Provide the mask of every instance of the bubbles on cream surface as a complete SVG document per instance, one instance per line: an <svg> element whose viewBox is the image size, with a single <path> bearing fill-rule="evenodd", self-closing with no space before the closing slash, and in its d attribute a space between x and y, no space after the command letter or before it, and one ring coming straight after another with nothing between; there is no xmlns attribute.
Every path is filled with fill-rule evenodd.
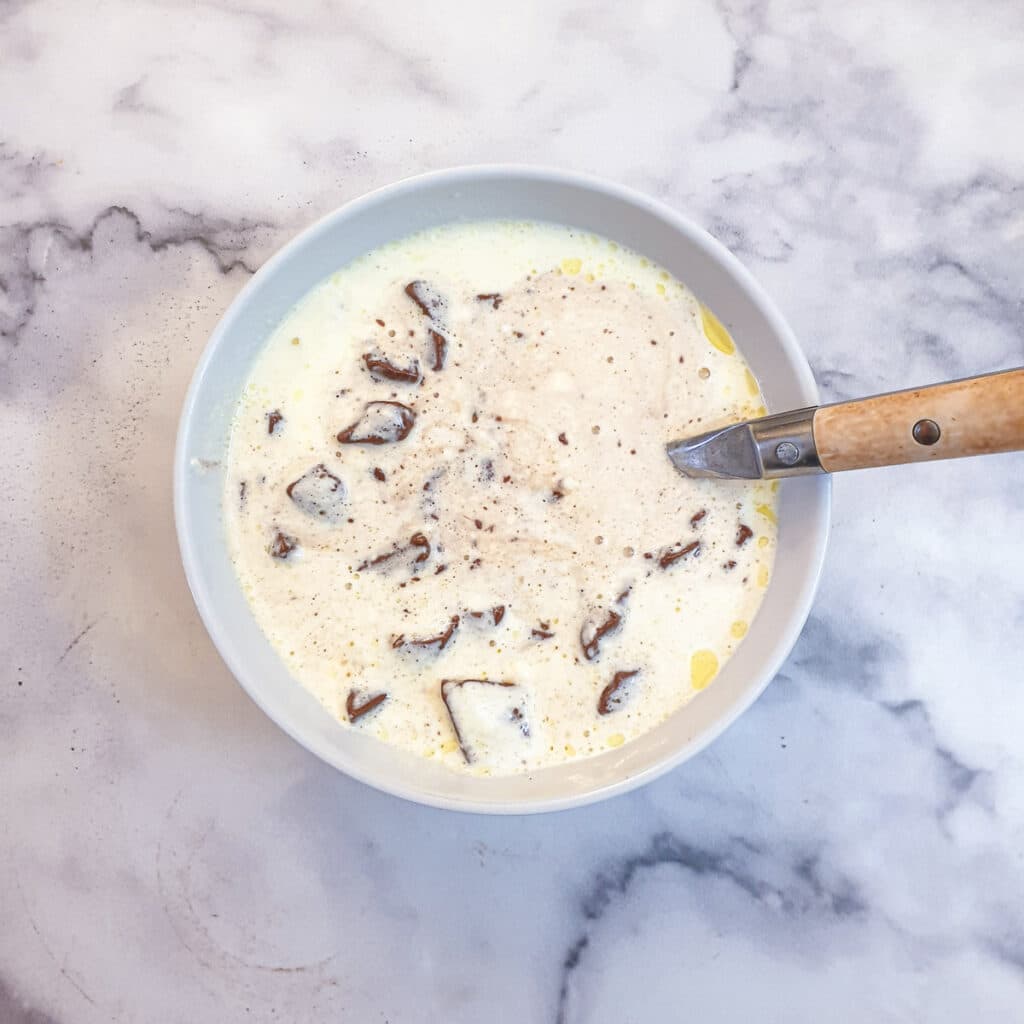
<svg viewBox="0 0 1024 1024"><path fill-rule="evenodd" d="M229 452L223 511L232 558L256 619L293 674L341 723L460 771L508 775L617 748L651 728L707 687L747 632L769 581L776 541L775 493L769 483L682 479L664 454L665 442L763 412L758 385L723 324L665 270L605 239L559 225L478 221L433 229L370 252L313 289L271 334L237 405Z"/></svg>

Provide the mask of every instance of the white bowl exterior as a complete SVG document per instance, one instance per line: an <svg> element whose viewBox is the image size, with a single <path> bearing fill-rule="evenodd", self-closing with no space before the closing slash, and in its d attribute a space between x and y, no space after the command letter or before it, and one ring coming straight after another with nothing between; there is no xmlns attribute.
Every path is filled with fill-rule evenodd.
<svg viewBox="0 0 1024 1024"><path fill-rule="evenodd" d="M741 264L706 232L668 208L630 190L581 175L527 166L464 167L405 180L356 200L317 222L276 254L243 289L214 331L196 370L183 408L174 466L175 515L184 569L200 615L225 662L256 703L285 731L319 757L357 779L404 798L449 809L494 813L528 813L581 805L638 786L696 754L752 704L778 670L802 630L817 585L827 540L831 490L828 476L788 479L781 488L777 563L762 606L746 638L711 686L649 733L619 749L514 778L482 778L458 775L435 763L389 747L335 721L289 673L258 626L242 592L227 551L221 509L227 443L236 400L269 333L312 286L367 250L422 229L455 221L498 218L553 221L606 236L658 262L687 285L726 323L761 383L770 410L782 410L818 404L818 392L805 357L777 309ZM217 461L213 468L199 469L196 459Z"/></svg>

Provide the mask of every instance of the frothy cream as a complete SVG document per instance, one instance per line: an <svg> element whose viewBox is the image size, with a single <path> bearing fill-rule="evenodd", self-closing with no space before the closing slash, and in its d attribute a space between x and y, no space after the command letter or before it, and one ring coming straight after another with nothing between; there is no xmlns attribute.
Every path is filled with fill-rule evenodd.
<svg viewBox="0 0 1024 1024"><path fill-rule="evenodd" d="M667 272L610 241L564 227L534 223L476 222L427 231L373 251L313 289L272 334L237 405L223 506L232 558L256 619L293 674L341 721L401 748L474 773L509 774L598 753L627 742L657 724L708 685L741 641L767 587L775 550L775 497L770 484L682 479L665 457L665 442L763 412L757 383L724 326Z"/></svg>

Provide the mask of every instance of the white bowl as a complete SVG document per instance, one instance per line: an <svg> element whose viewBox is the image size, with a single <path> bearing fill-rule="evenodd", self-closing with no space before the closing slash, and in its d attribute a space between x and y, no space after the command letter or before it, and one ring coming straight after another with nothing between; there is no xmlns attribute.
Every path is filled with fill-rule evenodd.
<svg viewBox="0 0 1024 1024"><path fill-rule="evenodd" d="M544 220L570 225L606 236L660 263L695 292L727 325L760 381L770 409L778 411L817 404L818 393L806 359L776 307L740 263L705 231L665 206L625 188L577 174L518 166L484 166L453 169L405 180L349 203L304 231L263 266L234 301L212 335L195 372L182 412L174 467L175 517L185 572L200 615L225 662L255 702L288 734L322 759L355 778L395 795L442 808L491 813L528 813L582 805L641 785L695 755L749 707L776 673L798 637L816 589L827 540L831 489L828 476L787 479L781 489L777 565L760 611L740 647L708 689L649 733L617 750L514 778L466 777L376 741L338 723L290 674L256 625L227 554L221 508L225 456L234 406L253 364L272 329L315 284L367 250L422 229L454 221L489 218Z"/></svg>

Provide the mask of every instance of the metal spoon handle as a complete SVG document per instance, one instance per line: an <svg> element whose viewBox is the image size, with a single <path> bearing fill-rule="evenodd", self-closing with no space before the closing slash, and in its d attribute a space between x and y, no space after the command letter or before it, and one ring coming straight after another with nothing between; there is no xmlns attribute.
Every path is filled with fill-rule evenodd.
<svg viewBox="0 0 1024 1024"><path fill-rule="evenodd" d="M748 478L765 478L865 468L1011 451L1024 449L1024 367L1006 371L852 401L763 417L670 445L667 453L677 467L687 475Z"/></svg>

